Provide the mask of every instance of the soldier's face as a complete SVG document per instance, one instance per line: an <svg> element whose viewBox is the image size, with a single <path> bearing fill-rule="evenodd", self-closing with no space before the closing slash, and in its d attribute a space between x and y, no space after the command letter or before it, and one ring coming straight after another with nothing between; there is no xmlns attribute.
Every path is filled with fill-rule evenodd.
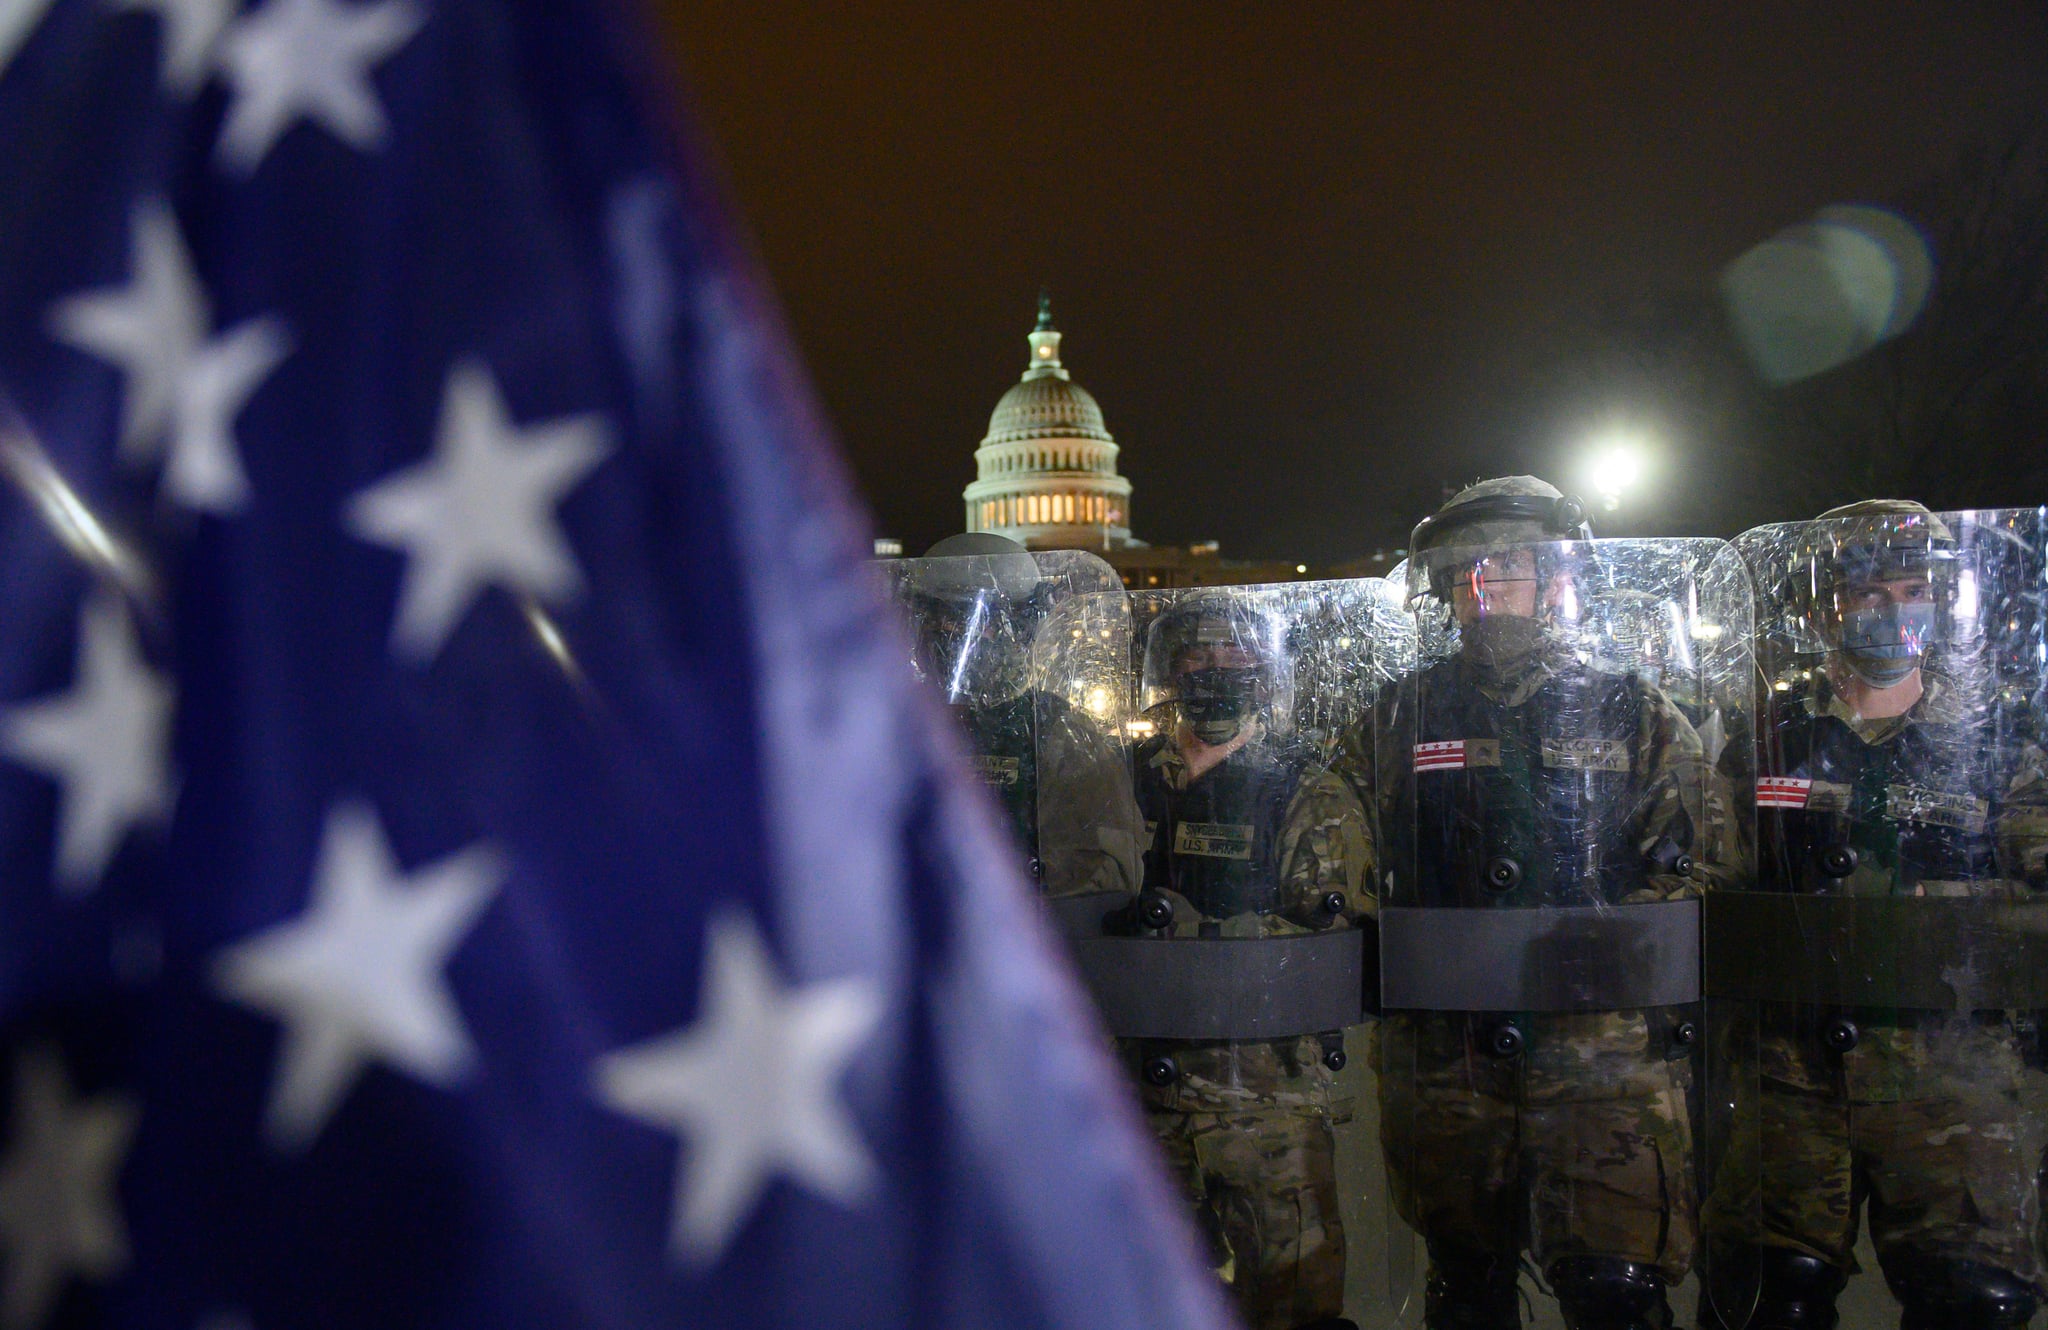
<svg viewBox="0 0 2048 1330"><path fill-rule="evenodd" d="M1933 605L1934 589L1929 578L1922 574L1911 574L1895 578L1851 583L1837 594L1837 611L1844 616L1855 612L1885 609L1893 605Z"/></svg>
<svg viewBox="0 0 2048 1330"><path fill-rule="evenodd" d="M1255 653L1233 642L1194 645L1184 650L1174 662L1180 713L1194 736L1210 746L1230 741L1261 700L1259 661Z"/></svg>
<svg viewBox="0 0 2048 1330"><path fill-rule="evenodd" d="M1536 618L1541 598L1534 550L1517 549L1484 556L1458 568L1451 581L1452 605L1459 623L1467 626L1490 617Z"/></svg>
<svg viewBox="0 0 2048 1330"><path fill-rule="evenodd" d="M1210 644L1196 644L1184 650L1174 661L1174 672L1176 676L1209 669L1255 669L1259 663L1255 654L1238 644L1225 642Z"/></svg>
<svg viewBox="0 0 2048 1330"><path fill-rule="evenodd" d="M1836 590L1832 636L1836 646L1864 681L1886 687L1907 675L1938 635L1939 619L1936 591L1925 572L1902 572L1895 576L1854 580Z"/></svg>

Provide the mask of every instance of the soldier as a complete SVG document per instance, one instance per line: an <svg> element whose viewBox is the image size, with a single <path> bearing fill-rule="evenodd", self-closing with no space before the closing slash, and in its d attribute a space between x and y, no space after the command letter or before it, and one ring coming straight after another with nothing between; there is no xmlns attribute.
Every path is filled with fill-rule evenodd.
<svg viewBox="0 0 2048 1330"><path fill-rule="evenodd" d="M1043 661L1057 653L1034 650L1047 618L1057 612L1059 578L1042 575L1038 560L1011 541L1000 540L1001 547L970 555L944 555L893 564L913 624L916 671L941 690L967 734L971 761L1010 816L1033 877L1053 899L1114 894L1126 899L1138 890L1141 870L1142 828L1123 752L1090 717L1050 688ZM1049 557L1056 566L1084 557L1059 552ZM1113 602L1125 614L1120 587ZM1001 538L980 537L991 546Z"/></svg>
<svg viewBox="0 0 2048 1330"><path fill-rule="evenodd" d="M1771 645L1757 786L1760 891L1720 898L1708 935L1710 988L1761 1000L1757 1039L1760 1239L1710 1220L1709 1241L1732 1242L1761 1280L1756 1330L1827 1330L1850 1272L1861 1210L1904 1330L2024 1326L2044 1296L2038 1175L2045 1144L2033 1062L2044 990L2040 923L2026 921L2048 878L2048 794L2038 734L2043 539L2035 513L1937 516L1914 501L1872 500L1831 510L1812 523L1762 528L1737 542L1757 574L1760 640ZM1751 1205L1744 1178L1729 1179L1733 1210Z"/></svg>
<svg viewBox="0 0 2048 1330"><path fill-rule="evenodd" d="M1152 830L1142 895L1130 925L1155 937L1201 940L1285 938L1345 929L1362 886L1364 812L1344 782L1319 769L1285 731L1285 623L1243 592L1215 590L1183 597L1151 623L1144 658L1145 700L1162 727L1135 755L1139 801ZM1122 1043L1139 1080L1148 1117L1215 1247L1219 1268L1254 1330L1350 1327L1343 1314L1346 1243L1336 1181L1333 1125L1349 1108L1338 1098L1337 1073L1344 1065L1342 1026L1358 1020L1358 971L1352 969L1349 1016L1331 1017L1329 1028L1269 1039L1126 1038ZM1239 945L1238 984L1258 986L1257 949ZM1194 955L1188 947L1153 948L1167 957Z"/></svg>
<svg viewBox="0 0 2048 1330"><path fill-rule="evenodd" d="M1591 542L1581 507L1541 480L1513 476L1464 489L1411 538L1411 581L1424 611L1457 646L1393 691L1348 741L1344 768L1373 802L1384 976L1379 1071L1382 1141L1396 1209L1427 1245L1426 1320L1431 1330L1502 1330L1519 1325L1519 1255L1529 1250L1572 1330L1659 1330L1672 1324L1666 1288L1689 1272L1696 1236L1693 1127L1688 1106L1697 1018L1697 887L1737 867L1730 801L1711 771L1691 723L1630 657L1590 660L1575 650L1589 591L1647 579L1655 542Z"/></svg>

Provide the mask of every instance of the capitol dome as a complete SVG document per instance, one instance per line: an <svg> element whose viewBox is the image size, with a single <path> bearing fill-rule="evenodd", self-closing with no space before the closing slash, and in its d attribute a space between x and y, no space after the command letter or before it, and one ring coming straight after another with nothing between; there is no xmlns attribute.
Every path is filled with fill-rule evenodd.
<svg viewBox="0 0 2048 1330"><path fill-rule="evenodd" d="M965 489L966 530L996 532L1034 548L1114 548L1131 544L1128 513L1131 485L1116 471L1117 446L1093 397L1070 378L1059 357L1061 334L1053 327L1048 299L1041 297L1038 323L1028 337L1031 357L1021 380L1004 394L991 416L988 431L976 452L977 479Z"/></svg>
<svg viewBox="0 0 2048 1330"><path fill-rule="evenodd" d="M1052 373L1027 377L1004 394L992 415L982 446L1044 438L1074 437L1109 443L1115 442L1105 426L1100 408L1092 396L1073 381L1054 361ZM1053 331L1049 336L1055 340L1060 335ZM1056 343L1047 343L1050 349L1056 349Z"/></svg>

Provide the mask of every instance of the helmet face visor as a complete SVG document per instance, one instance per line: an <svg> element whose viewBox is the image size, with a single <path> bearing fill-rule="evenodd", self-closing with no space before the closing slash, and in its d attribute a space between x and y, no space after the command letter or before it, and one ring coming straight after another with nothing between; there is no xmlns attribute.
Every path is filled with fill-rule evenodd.
<svg viewBox="0 0 2048 1330"><path fill-rule="evenodd" d="M1495 550L1456 549L1441 551L1441 557L1432 560L1432 582L1436 592L1464 620L1501 616L1533 618L1537 612L1540 598L1536 551L1529 546Z"/></svg>
<svg viewBox="0 0 2048 1330"><path fill-rule="evenodd" d="M1121 728L1128 716L1131 639L1128 598L1114 569L1086 551L1055 551L882 560L875 566L902 612L908 632L908 663L913 673L956 707L975 710L1004 706L1027 692L1049 693L1101 723Z"/></svg>
<svg viewBox="0 0 2048 1330"><path fill-rule="evenodd" d="M1860 514L1758 528L1739 537L1738 546L1752 570L1758 599L1759 661L1775 691L1803 695L1809 680L1822 668L1839 685L1852 673L1866 685L1889 687L1923 667L1949 685L1991 686L1991 675L2021 670L2020 659L2041 649L2034 630L2042 615L2042 532L2048 525L2040 510L2012 510Z"/></svg>
<svg viewBox="0 0 2048 1330"><path fill-rule="evenodd" d="M1949 526L1921 513L1846 518L1818 526L1810 545L1814 566L1805 581L1816 590L1815 616L1820 635L1851 669L1874 685L1885 686L1902 680L1930 650L1949 638L1957 575L1957 547Z"/></svg>
<svg viewBox="0 0 2048 1330"><path fill-rule="evenodd" d="M1287 687L1286 623L1265 592L1210 589L1157 597L1162 606L1148 629L1143 667L1141 705L1148 710L1172 704L1195 737L1206 743L1226 743L1256 716L1271 720L1275 703Z"/></svg>
<svg viewBox="0 0 2048 1330"><path fill-rule="evenodd" d="M1232 737L1258 708L1266 691L1263 671L1256 667L1219 668L1185 670L1178 678L1180 711L1198 737L1209 743L1221 743Z"/></svg>
<svg viewBox="0 0 2048 1330"><path fill-rule="evenodd" d="M1941 608L1935 583L1924 573L1901 573L1897 575L1846 582L1835 587L1829 608L1837 647L1845 653L1881 658L1917 657L1942 638Z"/></svg>
<svg viewBox="0 0 2048 1330"><path fill-rule="evenodd" d="M1430 598L1449 610L1457 623L1470 624L1492 619L1545 620L1559 618L1575 621L1579 616L1579 600L1602 576L1593 541L1510 541L1495 540L1447 546L1418 553L1410 558L1411 603Z"/></svg>
<svg viewBox="0 0 2048 1330"><path fill-rule="evenodd" d="M982 589L917 616L914 665L919 675L938 688L950 704L971 706L993 705L1015 695L1024 688L1029 659L1030 636L1018 608L993 589Z"/></svg>

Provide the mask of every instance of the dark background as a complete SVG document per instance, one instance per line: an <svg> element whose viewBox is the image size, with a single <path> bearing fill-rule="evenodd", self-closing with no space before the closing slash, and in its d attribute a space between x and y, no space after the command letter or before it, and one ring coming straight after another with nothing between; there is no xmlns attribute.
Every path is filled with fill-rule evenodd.
<svg viewBox="0 0 2048 1330"><path fill-rule="evenodd" d="M2038 157L2011 165L2048 101L2048 15L2039 3L1964 5L1247 5L826 5L674 0L663 10L691 104L715 141L812 373L880 523L912 550L961 526L960 494L995 400L1022 370L1038 286L1051 287L1069 369L1101 402L1132 482L1134 533L1156 543L1221 539L1225 556L1337 560L1396 543L1450 484L1531 469L1574 489L1585 437L1602 424L1627 424L1654 440L1646 489L1604 525L1608 534L1684 530L1723 534L1887 486L1948 506L2048 500L2036 398L2048 308L1962 312L1817 385L1766 390L1735 359L1713 297L1715 273L1738 253L1831 202L1884 202L1915 218L1937 247L1937 302L2013 285L2000 267L1969 283L1956 274L1994 248L2034 276L2045 270L2025 224L1968 230L1958 200L2018 169L2026 224L2040 199ZM1901 412L1899 383L1949 411ZM1993 351L1970 330L1988 320L2010 325ZM1863 410L1883 398L1895 440Z"/></svg>

